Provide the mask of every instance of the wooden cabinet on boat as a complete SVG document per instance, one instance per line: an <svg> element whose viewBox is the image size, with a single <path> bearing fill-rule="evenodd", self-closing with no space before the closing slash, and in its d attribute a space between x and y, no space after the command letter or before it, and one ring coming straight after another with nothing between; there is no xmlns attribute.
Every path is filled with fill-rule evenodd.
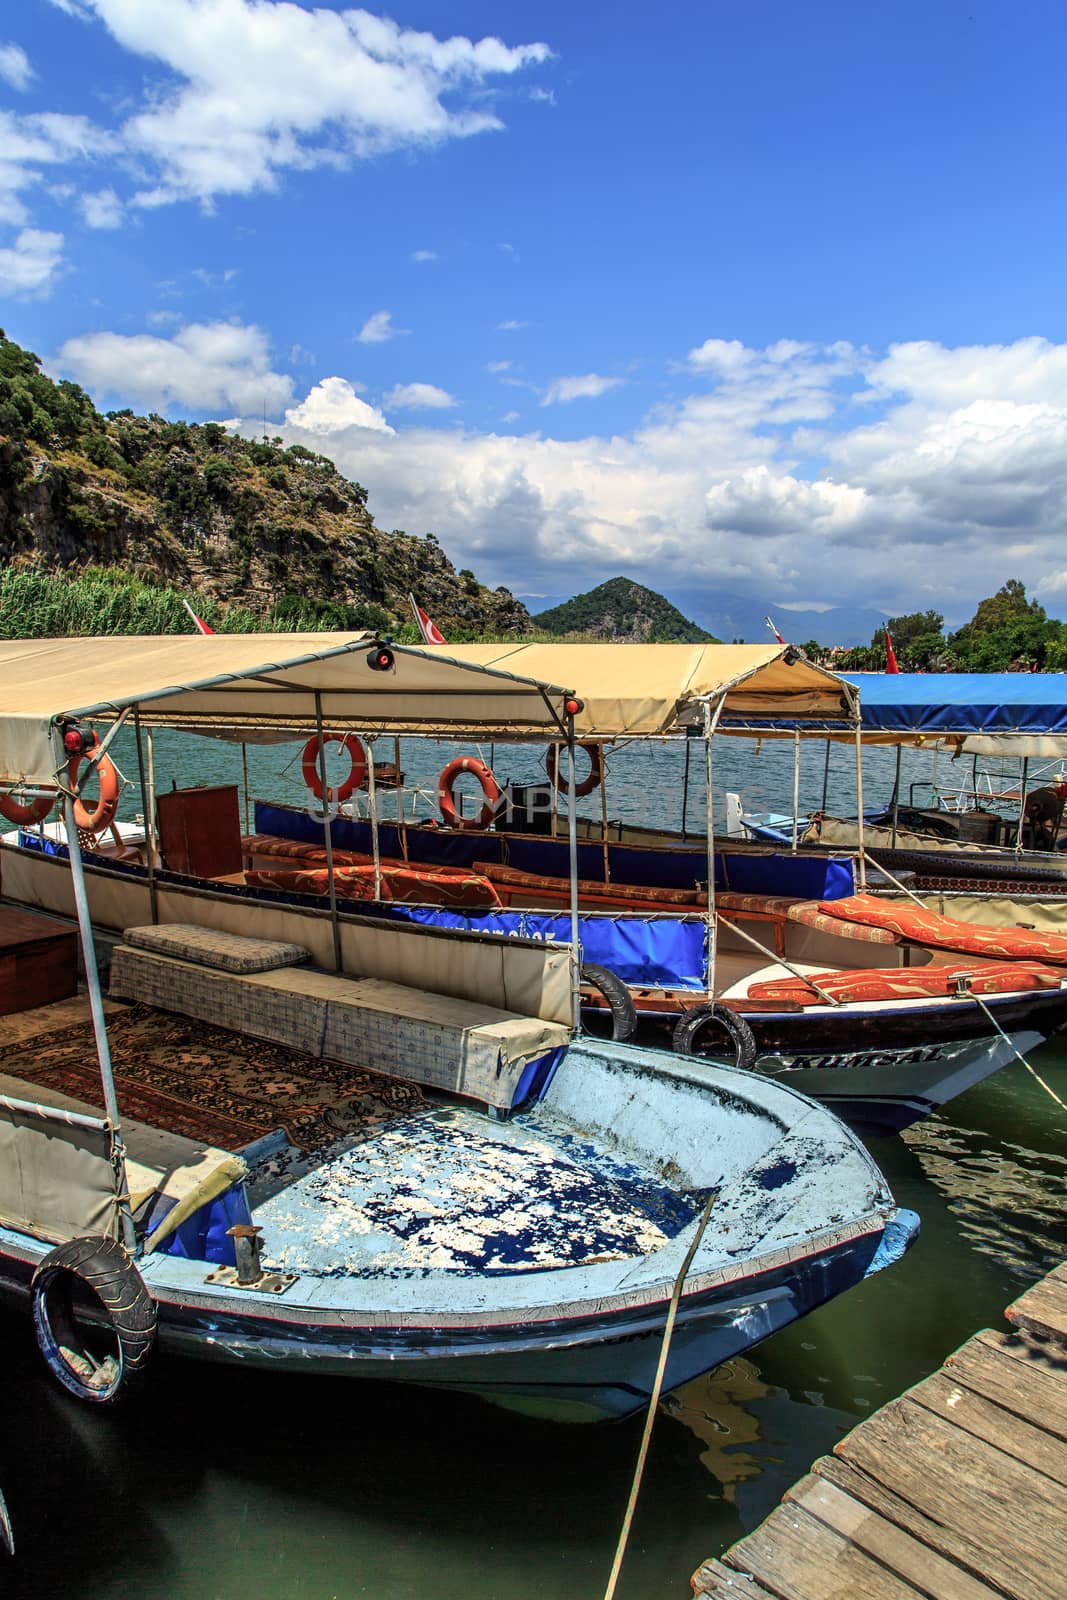
<svg viewBox="0 0 1067 1600"><path fill-rule="evenodd" d="M241 872L243 864L237 785L218 785L162 792L157 795L157 818L159 843L166 868L171 871L203 878L227 876Z"/></svg>
<svg viewBox="0 0 1067 1600"><path fill-rule="evenodd" d="M48 917L0 908L0 1016L47 1005L76 994L78 975L78 942L76 931Z"/></svg>

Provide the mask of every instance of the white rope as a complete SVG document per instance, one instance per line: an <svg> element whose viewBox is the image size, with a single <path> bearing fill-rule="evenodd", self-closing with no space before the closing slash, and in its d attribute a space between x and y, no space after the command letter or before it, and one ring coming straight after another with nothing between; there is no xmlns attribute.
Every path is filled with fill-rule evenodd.
<svg viewBox="0 0 1067 1600"><path fill-rule="evenodd" d="M705 1232L718 1193L714 1190L709 1196L694 1235L675 1281L667 1315L656 1373L647 1413L629 1498L603 1600L613 1600L621 1572L642 1481L652 1432L663 1383L669 1350L683 1285Z"/></svg>
<svg viewBox="0 0 1067 1600"><path fill-rule="evenodd" d="M1067 1111L1067 1105L1016 1048L980 995L971 990L970 993L1001 1036L1009 1046L1017 1059L1035 1079L1038 1083L1063 1110Z"/></svg>

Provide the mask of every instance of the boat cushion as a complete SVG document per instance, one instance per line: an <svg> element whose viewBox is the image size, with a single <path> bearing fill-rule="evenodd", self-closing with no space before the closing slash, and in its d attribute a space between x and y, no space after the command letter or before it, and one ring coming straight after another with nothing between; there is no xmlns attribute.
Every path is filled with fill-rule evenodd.
<svg viewBox="0 0 1067 1600"><path fill-rule="evenodd" d="M149 951L119 944L112 955L111 995L169 1010L306 1053L376 1070L385 1074L461 1094L507 1110L528 1092L539 1063L547 1071L570 1037L569 1029L559 1024L378 979L357 979L304 966L243 975L207 969Z"/></svg>
<svg viewBox="0 0 1067 1600"><path fill-rule="evenodd" d="M798 903L793 897L729 891L722 891L715 894L715 908L727 911L758 913L762 915L787 915L790 909ZM702 904L706 902L706 896L701 895Z"/></svg>
<svg viewBox="0 0 1067 1600"><path fill-rule="evenodd" d="M456 868L434 868L382 863L379 877L382 899L397 902L482 909L501 905L495 886L479 874ZM321 896L329 894L329 871L324 866L293 870L249 870L245 875L245 882L252 886ZM336 866L333 875L337 893L341 898L367 901L375 899L375 872L372 865Z"/></svg>
<svg viewBox="0 0 1067 1600"><path fill-rule="evenodd" d="M597 898L614 900L619 902L638 901L660 904L693 906L697 901L697 890L624 884L593 879L578 881L579 897L583 899ZM500 885L524 890L543 891L559 898L570 898L570 881L568 877L537 874L494 862L476 861L473 869Z"/></svg>
<svg viewBox="0 0 1067 1600"><path fill-rule="evenodd" d="M829 995L842 1002L864 1002L938 997L955 993L955 975L969 973L972 977L971 990L978 994L995 994L1059 987L1061 973L1038 964L1012 961L979 967L962 962L916 968L866 969L811 974L812 980ZM756 1000L786 1001L806 1005L825 1005L830 1003L796 977L783 978L751 984L746 997Z"/></svg>
<svg viewBox="0 0 1067 1600"><path fill-rule="evenodd" d="M806 901L794 903L785 912L786 918L801 925L837 936L864 942L894 945L900 942L899 935L890 929L829 917L817 902Z"/></svg>
<svg viewBox="0 0 1067 1600"><path fill-rule="evenodd" d="M1005 927L999 928L962 922L916 904L867 894L857 894L839 900L819 902L819 909L834 919L890 930L903 938L935 948L957 951L993 958L1039 961L1056 966L1067 965L1067 935L1028 929Z"/></svg>
<svg viewBox="0 0 1067 1600"><path fill-rule="evenodd" d="M191 924L176 923L163 926L148 925L127 929L123 938L131 945L211 968L238 974L257 973L300 964L309 960L309 951L298 944L250 938Z"/></svg>

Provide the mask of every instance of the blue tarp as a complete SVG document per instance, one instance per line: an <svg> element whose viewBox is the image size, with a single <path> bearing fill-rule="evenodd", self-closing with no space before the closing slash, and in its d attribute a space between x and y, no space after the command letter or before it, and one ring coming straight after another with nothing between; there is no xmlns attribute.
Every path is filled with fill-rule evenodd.
<svg viewBox="0 0 1067 1600"><path fill-rule="evenodd" d="M1000 674L870 674L846 675L860 691L862 729L869 732L928 734L932 736L958 734L1067 734L1067 676L1060 674L1004 673Z"/></svg>

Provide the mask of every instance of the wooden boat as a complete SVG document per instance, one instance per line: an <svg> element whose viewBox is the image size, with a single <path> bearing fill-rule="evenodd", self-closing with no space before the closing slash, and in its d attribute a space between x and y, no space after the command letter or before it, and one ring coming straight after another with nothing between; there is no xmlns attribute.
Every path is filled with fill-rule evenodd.
<svg viewBox="0 0 1067 1600"><path fill-rule="evenodd" d="M738 1352L896 1258L914 1235L918 1219L898 1210L863 1145L829 1112L787 1087L735 1069L603 1042L571 1040L568 1013L575 975L571 952L551 942L446 936L437 930L276 906L270 940L248 901L157 880L129 861L83 863L75 812L76 771L64 796L68 855L34 855L42 880L65 884L77 911L100 1074L97 1094L83 1099L10 1071L0 1084L0 1292L33 1307L35 1334L52 1371L71 1393L93 1404L113 1400L160 1349L234 1364L385 1378L475 1392L503 1404L576 1419L626 1415L648 1400L672 1289L682 1296L667 1368L668 1389ZM355 639L122 641L128 659L117 669L76 641L79 701L60 665L76 656L64 643L41 642L32 694L0 676L0 780L32 796L57 781L69 753L99 761L101 747L84 733L88 711L118 718L166 698L170 714L241 716L236 700L299 725L336 695L374 721L428 719L444 690L464 717L495 694L511 724L567 727L566 693L544 683L477 673L416 651L388 651L393 679L375 679L384 647ZM284 1132L225 1147L121 1114L110 1037L122 1031L99 991L91 901L101 910L113 889L142 898L157 914L140 927L128 920L111 956L113 1005L123 1000L267 1040L310 1062L329 1060L407 1093L386 1115L361 1110L369 1088L345 1099L343 1132L300 1147ZM4 850L4 890L32 853Z"/></svg>

